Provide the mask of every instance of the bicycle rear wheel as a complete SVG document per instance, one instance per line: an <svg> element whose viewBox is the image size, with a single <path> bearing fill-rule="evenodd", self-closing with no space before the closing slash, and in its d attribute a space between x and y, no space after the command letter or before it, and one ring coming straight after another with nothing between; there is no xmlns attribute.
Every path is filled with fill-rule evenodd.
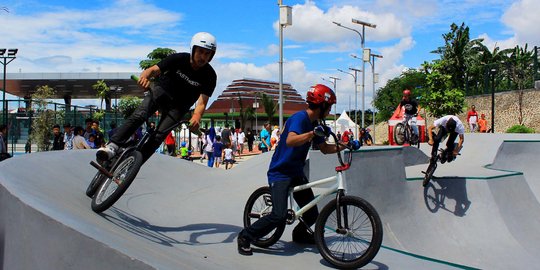
<svg viewBox="0 0 540 270"><path fill-rule="evenodd" d="M107 209L111 206L120 198L130 185L136 176L143 163L143 159L142 154L138 151L134 151L125 154L122 159L112 172L114 178L109 178L105 179L96 194L92 199L91 207L94 212L99 213Z"/></svg>
<svg viewBox="0 0 540 270"><path fill-rule="evenodd" d="M249 227L259 219L267 215L269 215L272 211L272 205L270 188L266 186L267 187L262 187L254 191L249 198L246 203L244 211L244 216L243 220L245 228ZM273 245L279 240L283 233L285 229L285 223L284 223L265 236L256 240L251 243L258 247L265 248Z"/></svg>
<svg viewBox="0 0 540 270"><path fill-rule="evenodd" d="M322 210L317 220L315 230L315 238L317 246L323 258L334 266L341 268L359 268L371 262L378 252L381 246L383 236L382 223L378 214L372 205L363 199L355 196L345 196L341 198L340 207L342 228L338 228L337 215L337 205L336 200L329 202Z"/></svg>
<svg viewBox="0 0 540 270"><path fill-rule="evenodd" d="M394 142L399 145L403 145L405 142L405 127L403 123L399 123L397 124L396 124L393 130L394 132L393 131Z"/></svg>

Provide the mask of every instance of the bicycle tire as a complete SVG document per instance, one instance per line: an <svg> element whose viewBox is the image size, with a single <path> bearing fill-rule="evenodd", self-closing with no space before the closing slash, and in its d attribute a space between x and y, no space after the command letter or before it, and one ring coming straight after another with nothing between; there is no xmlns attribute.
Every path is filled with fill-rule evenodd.
<svg viewBox="0 0 540 270"><path fill-rule="evenodd" d="M91 181L86 190L86 195L91 198L92 198L98 189L105 179L105 177L102 173L98 171Z"/></svg>
<svg viewBox="0 0 540 270"><path fill-rule="evenodd" d="M394 130L393 137L394 135L394 142L399 145L403 145L405 142L405 127L403 123L399 123L395 125Z"/></svg>
<svg viewBox="0 0 540 270"><path fill-rule="evenodd" d="M124 193L133 181L135 178L143 163L143 159L142 154L138 151L134 151L125 154L114 169L112 173L114 177L105 179L95 195L92 199L91 207L94 212L99 213L103 212L115 203ZM116 179L121 182L118 184L113 180Z"/></svg>
<svg viewBox="0 0 540 270"><path fill-rule="evenodd" d="M244 228L251 226L255 221L262 217L270 214L272 210L271 199L271 192L268 186L259 188L252 193L248 199L245 206L243 218ZM282 235L285 229L286 224L284 223L265 236L254 241L253 240L251 244L258 247L265 248L270 247L278 241Z"/></svg>
<svg viewBox="0 0 540 270"><path fill-rule="evenodd" d="M320 253L325 260L331 264L339 268L358 268L370 263L377 254L382 244L383 234L382 223L379 216L374 207L365 200L355 196L345 196L341 198L340 207L347 210L347 220L353 223L347 224L348 229L346 233L340 233L336 232L337 224L337 218L336 213L337 204L335 199L327 204L322 210L317 220L315 230L315 240ZM351 251L351 255L346 253Z"/></svg>
<svg viewBox="0 0 540 270"><path fill-rule="evenodd" d="M422 185L423 187L427 187L428 184L431 179L432 178L436 168L437 168L437 163L435 162L430 162L430 163L425 173L424 179Z"/></svg>

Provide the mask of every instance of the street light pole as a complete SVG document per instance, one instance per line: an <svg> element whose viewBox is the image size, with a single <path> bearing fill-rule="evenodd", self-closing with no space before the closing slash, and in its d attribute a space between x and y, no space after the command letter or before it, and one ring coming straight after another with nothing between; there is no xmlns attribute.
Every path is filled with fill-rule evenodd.
<svg viewBox="0 0 540 270"><path fill-rule="evenodd" d="M497 71L494 67L490 71L492 78L492 84L491 103L491 133L494 133L495 119L495 75Z"/></svg>
<svg viewBox="0 0 540 270"><path fill-rule="evenodd" d="M331 81L327 79L323 78L322 79L326 81L332 82L333 84L333 89L335 93L336 97L336 103L334 109L334 131L336 130L337 126L336 124L337 120L337 86L336 81L341 79L339 78L330 76L328 77L332 80Z"/></svg>
<svg viewBox="0 0 540 270"><path fill-rule="evenodd" d="M347 72L340 69L336 69L339 71L343 73L349 74L350 75L354 78L355 96L355 104L356 102L356 98L357 80L357 70L353 68L348 68L355 71L354 74L352 73ZM356 137L359 133L358 132L357 115L357 111L355 111L355 135ZM349 110L350 112L350 109Z"/></svg>
<svg viewBox="0 0 540 270"><path fill-rule="evenodd" d="M2 62L3 68L3 89L2 87L3 95L2 101L3 111L3 123L7 125L8 125L7 120L8 122L8 103L6 99L6 79L7 75L6 71L7 69L7 65L15 59L18 51L18 49L0 49L0 57ZM7 138L7 134L5 134L6 139ZM6 53L7 51L7 55L5 55Z"/></svg>
<svg viewBox="0 0 540 270"><path fill-rule="evenodd" d="M282 129L283 125L283 28L289 25L292 25L292 8L288 6L282 4L282 0L278 0L279 10L279 45L280 49L279 64L279 119L279 128Z"/></svg>
<svg viewBox="0 0 540 270"><path fill-rule="evenodd" d="M357 80L355 80L355 104L356 108L355 113L355 123L356 131L355 129L356 134L354 135L358 135L359 134L358 123L358 113L357 98L356 100L358 86L357 84ZM354 71L355 72L355 76L357 79L357 74L358 72L362 72L363 71L355 68L349 68L349 69Z"/></svg>
<svg viewBox="0 0 540 270"><path fill-rule="evenodd" d="M370 62L372 69L372 83L373 87L372 100L373 104L372 113L373 133L373 137L374 143L373 141L374 144L376 139L375 135L376 125L375 127L376 122L375 117L375 107L374 103L375 97L375 86L376 82L375 71L375 58L383 58L383 56L382 55L374 54L370 54L371 58L371 62Z"/></svg>

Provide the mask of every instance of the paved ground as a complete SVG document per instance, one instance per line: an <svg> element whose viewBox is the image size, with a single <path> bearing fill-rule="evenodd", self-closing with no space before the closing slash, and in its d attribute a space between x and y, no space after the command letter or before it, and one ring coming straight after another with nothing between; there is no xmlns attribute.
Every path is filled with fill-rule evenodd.
<svg viewBox="0 0 540 270"><path fill-rule="evenodd" d="M176 158L158 155L150 159L126 194L110 209L99 216L91 211L89 199L83 193L96 170L87 164L94 156L94 151L83 150L39 153L15 157L0 164L0 262L4 269L136 269L290 269L317 269L329 267L314 247L295 245L291 240L289 227L279 243L267 250L256 250L255 256L247 257L237 255L235 238L242 225L242 213L245 201L254 189L266 183L266 172L271 154L263 154L244 159L231 170L213 169ZM353 155L353 168L347 172L349 192L369 200L377 209L384 223L384 246L371 264L363 269L454 269L458 268L507 269L532 269L540 266L540 216L538 167L535 160L540 150L540 135L507 135L476 134L467 136L462 156L453 163L439 166L436 175L441 178L425 189L421 187L421 171L427 167L427 145L422 145L421 151L398 147L367 147ZM335 166L335 156L311 153L308 173L312 179L330 174Z"/></svg>

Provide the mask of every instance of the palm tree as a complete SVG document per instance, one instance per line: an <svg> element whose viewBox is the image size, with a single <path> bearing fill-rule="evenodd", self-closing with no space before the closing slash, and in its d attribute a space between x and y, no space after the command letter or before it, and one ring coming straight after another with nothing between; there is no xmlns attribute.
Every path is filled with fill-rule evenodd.
<svg viewBox="0 0 540 270"><path fill-rule="evenodd" d="M272 123L273 119L274 116L277 110L278 105L276 101L270 96L269 96L264 93L260 93L259 97L260 95L261 102L264 108L265 113L266 113L268 118L268 122Z"/></svg>
<svg viewBox="0 0 540 270"><path fill-rule="evenodd" d="M107 111L111 110L111 104L110 89L107 85L104 80L98 80L92 87L97 93L97 97L99 97L101 102L101 109L103 109L103 101L105 100L106 105L106 109Z"/></svg>

